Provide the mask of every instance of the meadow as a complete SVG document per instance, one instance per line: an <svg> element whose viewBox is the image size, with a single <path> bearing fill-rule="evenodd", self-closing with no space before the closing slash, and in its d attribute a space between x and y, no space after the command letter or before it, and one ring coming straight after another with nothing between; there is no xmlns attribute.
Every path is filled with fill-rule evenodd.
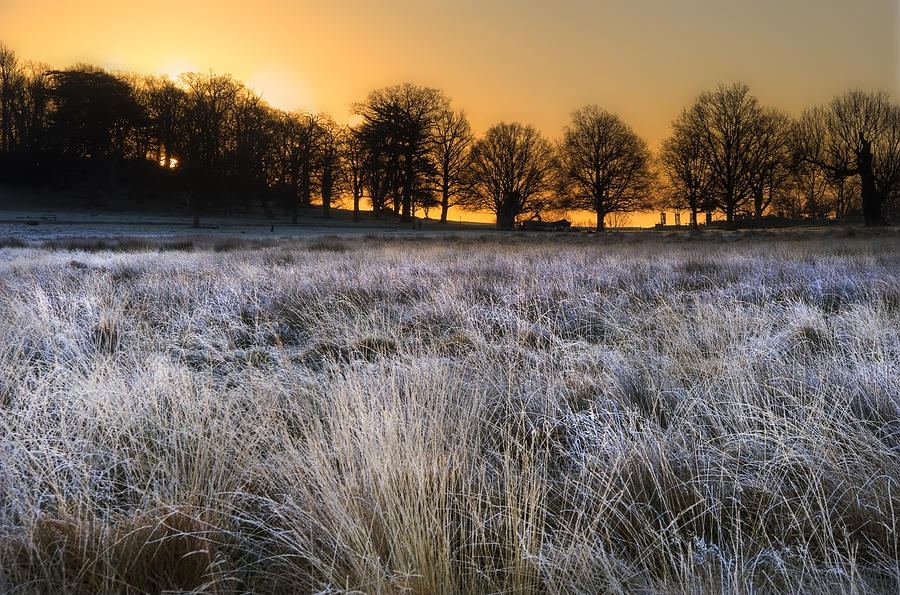
<svg viewBox="0 0 900 595"><path fill-rule="evenodd" d="M253 242L196 239L29 242L6 240L0 251L0 593L272 592L459 593L898 592L900 581L900 233L839 230L819 233L534 235L320 238Z"/></svg>

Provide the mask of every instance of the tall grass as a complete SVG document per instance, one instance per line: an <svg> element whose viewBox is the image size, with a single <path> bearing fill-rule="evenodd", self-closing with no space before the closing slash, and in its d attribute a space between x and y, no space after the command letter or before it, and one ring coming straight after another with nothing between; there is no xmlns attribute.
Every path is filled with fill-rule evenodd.
<svg viewBox="0 0 900 595"><path fill-rule="evenodd" d="M686 243L648 240L618 244L605 239L551 242L329 239L297 245L124 251L10 245L0 251L0 592L556 592L896 592L900 587L897 524L900 502L900 237L855 238Z"/></svg>

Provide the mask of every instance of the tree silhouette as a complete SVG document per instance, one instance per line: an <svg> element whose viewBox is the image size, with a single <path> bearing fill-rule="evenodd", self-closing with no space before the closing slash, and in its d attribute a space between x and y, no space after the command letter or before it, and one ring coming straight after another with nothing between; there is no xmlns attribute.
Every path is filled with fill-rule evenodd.
<svg viewBox="0 0 900 595"><path fill-rule="evenodd" d="M229 163L227 138L232 121L234 107L240 84L229 76L198 73L183 73L179 79L188 89L188 105L185 132L185 160L184 167L190 181L191 197L192 227L200 227L200 215L208 209L212 198L219 195L225 186Z"/></svg>
<svg viewBox="0 0 900 595"><path fill-rule="evenodd" d="M672 123L672 135L662 141L657 157L657 161L663 177L661 181L665 184L664 197L660 206L678 210L685 209L690 211L690 225L696 229L698 213L711 207L710 195L712 186L711 171L706 152L701 145L699 135L693 134L690 128L690 118L685 111Z"/></svg>
<svg viewBox="0 0 900 595"><path fill-rule="evenodd" d="M264 197L267 184L267 161L272 152L271 143L272 110L268 104L256 93L242 86L235 96L233 121L230 137L230 174L233 189L239 196L244 212L249 212L253 198L258 197L265 213L272 215Z"/></svg>
<svg viewBox="0 0 900 595"><path fill-rule="evenodd" d="M13 116L17 97L21 91L24 80L22 76L21 67L15 52L0 43L0 153L9 153L14 149L13 136L15 130Z"/></svg>
<svg viewBox="0 0 900 595"><path fill-rule="evenodd" d="M90 185L92 197L97 193L100 171L106 169L106 188L111 191L115 183L116 166L126 151L126 143L133 129L143 118L141 107L134 98L130 85L118 77L95 67L81 65L70 69L51 71L46 74L50 81L50 97L54 105L51 122L51 134L61 154L74 158L90 159L91 165Z"/></svg>
<svg viewBox="0 0 900 595"><path fill-rule="evenodd" d="M439 196L441 210L440 223L446 223L449 208L471 192L470 159L469 153L473 137L470 124L464 112L444 109L435 117L433 135L433 158L435 169L435 187Z"/></svg>
<svg viewBox="0 0 900 595"><path fill-rule="evenodd" d="M792 153L794 128L791 119L784 114L775 110L764 110L761 116L756 121L756 128L752 145L751 162L751 174L749 180L749 190L752 203L753 213L756 219L760 219L779 194L786 191L794 166Z"/></svg>
<svg viewBox="0 0 900 595"><path fill-rule="evenodd" d="M472 173L477 192L468 202L469 206L492 211L496 216L498 229L506 230L514 229L516 218L524 214L538 214L551 204L550 191L553 187L556 159L553 147L535 128L515 122L495 125L486 131L485 135L474 143L472 150Z"/></svg>
<svg viewBox="0 0 900 595"><path fill-rule="evenodd" d="M346 184L352 198L353 208L353 221L360 221L360 204L365 188L365 169L366 159L365 146L354 130L350 127L342 129L340 137L340 153L346 178Z"/></svg>
<svg viewBox="0 0 900 595"><path fill-rule="evenodd" d="M566 197L565 204L573 208L591 210L596 214L596 229L604 230L606 215L613 213L628 213L647 208L649 203L648 192L652 178L650 167L650 154L645 141L636 135L631 128L614 115L595 106L587 106L572 113L571 123L565 127L559 151L561 189Z"/></svg>
<svg viewBox="0 0 900 595"><path fill-rule="evenodd" d="M733 228L735 215L751 196L753 182L758 174L759 158L759 146L765 126L766 113L751 93L748 85L738 83L730 86L720 85L716 91L702 93L694 104L685 112L684 125L687 134L696 139L709 164L712 187L710 198L715 207L725 214L727 227Z"/></svg>
<svg viewBox="0 0 900 595"><path fill-rule="evenodd" d="M12 96L8 114L11 126L10 143L6 149L7 175L10 179L29 182L34 185L45 182L58 174L59 158L52 146L49 132L51 106L49 84L46 74L50 69L45 65L27 61L20 71L20 75L12 88Z"/></svg>
<svg viewBox="0 0 900 595"><path fill-rule="evenodd" d="M325 218L345 193L353 201L354 220L359 220L362 198L368 196L376 219L391 214L410 221L418 210L440 207L442 223L453 205L493 211L500 229L512 229L516 219L552 208L591 209L601 230L606 219L646 207L656 169L664 180L662 207L690 210L693 225L700 210L716 208L733 228L737 214L759 217L772 210L813 217L851 214L860 202L867 225L880 224L900 196L900 108L887 94L851 91L822 106L806 111L798 124L776 111L761 107L746 85L736 84L705 92L673 122L671 136L662 142L655 170L650 170L646 144L616 116L591 105L574 112L556 151L531 126L497 124L475 143L465 112L450 107L449 99L439 90L406 83L375 90L354 107L362 123L342 129L326 115L278 111L230 75L185 73L176 82L165 77L113 74L86 64L60 70L22 60L0 42L0 179L68 190L88 186L92 199L123 200L122 185L127 185L129 196L185 196L195 225L214 207L229 215L236 206L245 214L259 208L272 219L279 204L297 224L300 211L320 195Z"/></svg>
<svg viewBox="0 0 900 595"><path fill-rule="evenodd" d="M299 207L310 207L314 183L314 172L318 155L321 132L320 122L321 116L299 112L280 112L276 119L273 142L275 175L271 183L277 189L283 204L289 210L292 224L297 224L299 215Z"/></svg>
<svg viewBox="0 0 900 595"><path fill-rule="evenodd" d="M385 171L373 174L378 180L377 187L381 190L381 182L386 181L392 188L395 200L395 213L398 209L402 221L411 221L417 197L421 196L433 167L430 154L433 140L432 134L435 121L439 114L448 107L449 100L438 90L405 83L373 91L364 102L354 105L355 110L364 120L357 133L364 142L371 158L369 162L370 167L384 167ZM373 196L373 201L380 201L380 197Z"/></svg>
<svg viewBox="0 0 900 595"><path fill-rule="evenodd" d="M892 102L886 93L870 93L854 90L833 99L829 104L806 111L801 118L797 134L802 159L821 168L837 179L859 176L863 215L867 226L884 225L883 204L900 192L900 106Z"/></svg>
<svg viewBox="0 0 900 595"><path fill-rule="evenodd" d="M341 154L342 130L330 117L322 117L319 123L318 164L318 179L322 202L323 214L325 218L331 217L331 207L335 197L339 196L343 186L343 174Z"/></svg>
<svg viewBox="0 0 900 595"><path fill-rule="evenodd" d="M837 209L833 206L830 194L833 184L828 174L822 169L807 162L799 162L793 169L790 181L791 185L788 192L778 198L775 203L776 207L792 218L798 218L806 216L812 219L818 219Z"/></svg>
<svg viewBox="0 0 900 595"><path fill-rule="evenodd" d="M391 210L388 203L392 195L396 198L399 194L399 178L398 155L388 144L381 139L381 131L373 127L362 126L354 133L359 140L361 146L362 164L362 179L370 200L374 217L380 219ZM399 200L395 200L395 215L399 204Z"/></svg>
<svg viewBox="0 0 900 595"><path fill-rule="evenodd" d="M173 81L167 77L146 77L139 98L149 121L153 139L153 148L154 160L166 170L173 169L173 163L184 162L186 157L179 152L184 149L183 142L185 131L188 100L186 92Z"/></svg>

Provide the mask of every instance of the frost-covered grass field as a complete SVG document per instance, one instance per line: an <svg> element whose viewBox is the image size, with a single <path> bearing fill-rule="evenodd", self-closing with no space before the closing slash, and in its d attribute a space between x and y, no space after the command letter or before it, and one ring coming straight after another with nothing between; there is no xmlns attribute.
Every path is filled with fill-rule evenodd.
<svg viewBox="0 0 900 595"><path fill-rule="evenodd" d="M6 246L0 257L0 592L441 592L897 592L900 584L900 234L850 237L728 236L709 234L695 242L591 236L412 239L319 239L254 245L127 242Z"/></svg>

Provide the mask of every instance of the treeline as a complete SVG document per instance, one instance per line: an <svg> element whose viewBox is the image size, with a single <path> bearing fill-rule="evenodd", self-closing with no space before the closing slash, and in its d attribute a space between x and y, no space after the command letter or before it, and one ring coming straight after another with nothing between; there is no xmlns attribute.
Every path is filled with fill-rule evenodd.
<svg viewBox="0 0 900 595"><path fill-rule="evenodd" d="M798 119L760 104L745 84L734 84L703 93L673 121L671 133L654 156L644 140L617 116L593 105L576 110L558 141L550 141L529 124L499 123L476 139L466 115L438 90L407 84L376 90L354 106L354 125L340 125L327 115L277 110L231 75L188 73L172 78L111 73L87 64L59 70L22 60L0 43L0 181L81 192L95 203L117 208L160 206L189 208L196 226L203 215L262 213L268 218L287 217L296 222L302 210L317 207L326 218L335 204L351 205L357 220L365 207L374 216L412 220L418 212L437 212L444 223L451 207L493 212L501 229L513 229L515 222L553 212L578 209L594 212L600 230L609 216L656 208L690 211L692 225L700 212L719 211L730 227L739 219L778 214L789 218L863 215L867 225L878 225L897 212L900 192L900 108L887 94L850 91L824 105L806 110Z"/></svg>

